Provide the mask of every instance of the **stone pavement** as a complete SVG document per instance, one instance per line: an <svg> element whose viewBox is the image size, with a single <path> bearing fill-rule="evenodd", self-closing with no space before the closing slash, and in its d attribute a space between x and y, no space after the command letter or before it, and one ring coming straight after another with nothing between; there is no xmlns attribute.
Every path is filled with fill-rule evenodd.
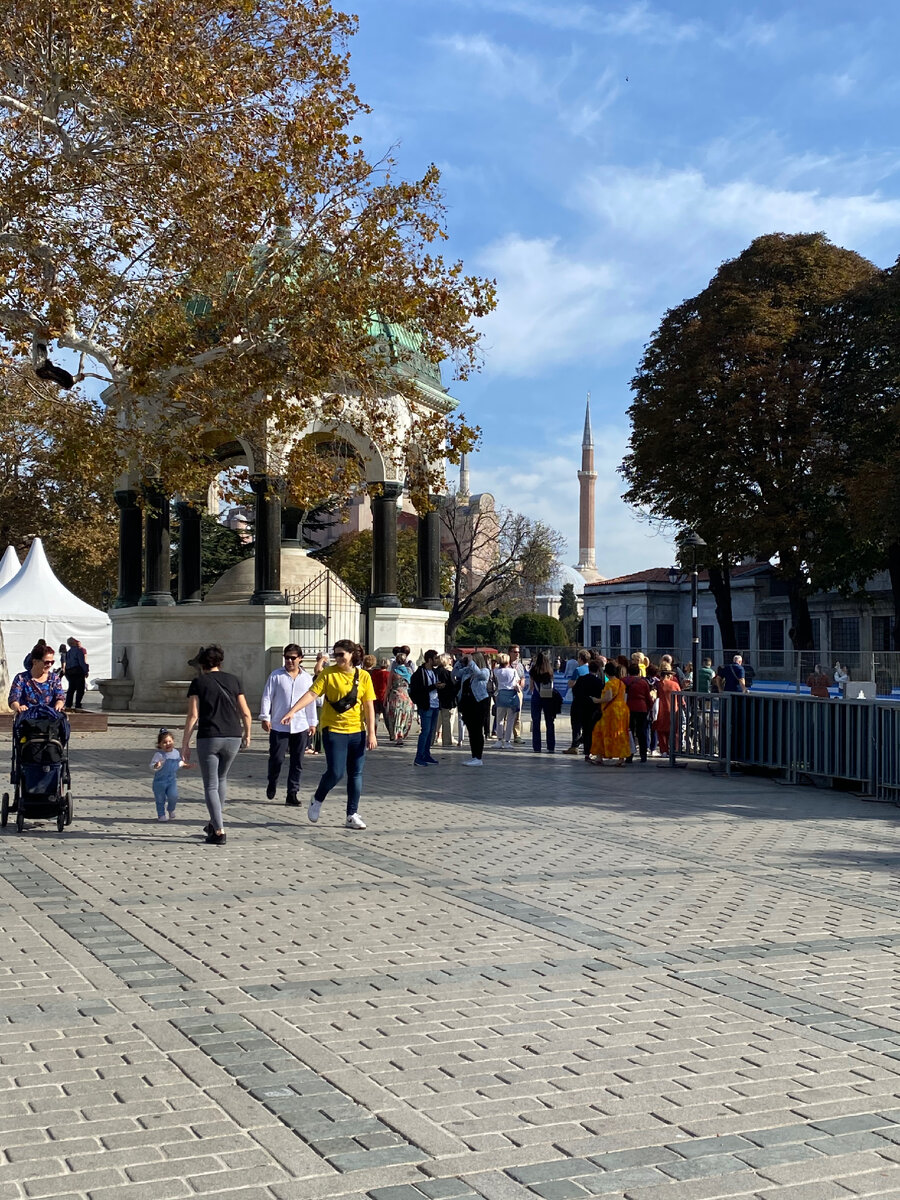
<svg viewBox="0 0 900 1200"><path fill-rule="evenodd" d="M439 752L440 768L414 769L411 749L381 748L367 762L363 833L343 829L343 803L333 794L314 828L301 811L265 801L262 741L235 763L226 847L206 847L197 835L206 818L196 774L183 772L177 821L157 823L147 768L156 730L126 719L106 734L79 735L71 747L77 820L63 836L48 822L1 835L0 1197L141 1200L223 1195L232 1200L535 1200L598 1196L636 1200L703 1200L714 1197L813 1200L858 1196L900 1197L898 809L829 793L668 767L588 768L578 759L489 750L483 771L466 770L463 751ZM323 760L307 759L307 795Z"/></svg>

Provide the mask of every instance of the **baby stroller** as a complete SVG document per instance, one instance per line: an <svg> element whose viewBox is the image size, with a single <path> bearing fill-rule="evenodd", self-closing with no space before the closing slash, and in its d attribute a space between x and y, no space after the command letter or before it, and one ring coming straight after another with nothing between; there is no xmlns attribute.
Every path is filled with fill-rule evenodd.
<svg viewBox="0 0 900 1200"><path fill-rule="evenodd" d="M69 789L70 781L68 750L70 724L63 713L42 705L37 705L17 714L13 726L12 768L10 778L15 790L12 806L8 792L3 794L0 812L0 825L7 826L10 811L16 812L17 831L21 832L26 820L56 820L59 833L73 820L74 808Z"/></svg>

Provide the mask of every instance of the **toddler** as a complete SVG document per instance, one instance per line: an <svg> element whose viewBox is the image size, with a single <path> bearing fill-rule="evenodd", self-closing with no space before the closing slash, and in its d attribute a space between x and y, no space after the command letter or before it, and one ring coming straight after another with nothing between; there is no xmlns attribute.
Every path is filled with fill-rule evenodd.
<svg viewBox="0 0 900 1200"><path fill-rule="evenodd" d="M156 805L158 820L163 821L174 819L178 795L176 778L178 769L182 767L190 768L193 764L185 762L174 746L174 738L168 729L162 728L159 732L157 742L157 751L153 756L150 763L151 768L154 773L153 790Z"/></svg>

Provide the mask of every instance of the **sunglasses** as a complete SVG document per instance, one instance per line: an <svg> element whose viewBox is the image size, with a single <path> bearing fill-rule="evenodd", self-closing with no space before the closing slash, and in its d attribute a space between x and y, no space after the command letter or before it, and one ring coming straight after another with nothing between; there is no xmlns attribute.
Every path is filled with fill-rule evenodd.
<svg viewBox="0 0 900 1200"><path fill-rule="evenodd" d="M287 655L287 654L283 656L286 661L294 662L299 660L299 656L293 655Z"/></svg>
<svg viewBox="0 0 900 1200"><path fill-rule="evenodd" d="M47 659L43 659L41 660L44 664L48 665L52 665L54 663L55 659L51 658Z"/></svg>
<svg viewBox="0 0 900 1200"><path fill-rule="evenodd" d="M333 650L333 657L338 658L349 657L348 652L341 650Z"/></svg>

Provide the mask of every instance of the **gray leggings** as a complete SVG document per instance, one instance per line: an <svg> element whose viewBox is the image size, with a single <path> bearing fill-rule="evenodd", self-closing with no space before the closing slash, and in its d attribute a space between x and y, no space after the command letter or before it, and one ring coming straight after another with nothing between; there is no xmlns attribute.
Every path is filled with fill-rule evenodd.
<svg viewBox="0 0 900 1200"><path fill-rule="evenodd" d="M205 799L213 828L217 830L224 828L222 811L226 800L226 783L227 775L233 761L240 749L241 737L197 738L197 754L204 786Z"/></svg>

